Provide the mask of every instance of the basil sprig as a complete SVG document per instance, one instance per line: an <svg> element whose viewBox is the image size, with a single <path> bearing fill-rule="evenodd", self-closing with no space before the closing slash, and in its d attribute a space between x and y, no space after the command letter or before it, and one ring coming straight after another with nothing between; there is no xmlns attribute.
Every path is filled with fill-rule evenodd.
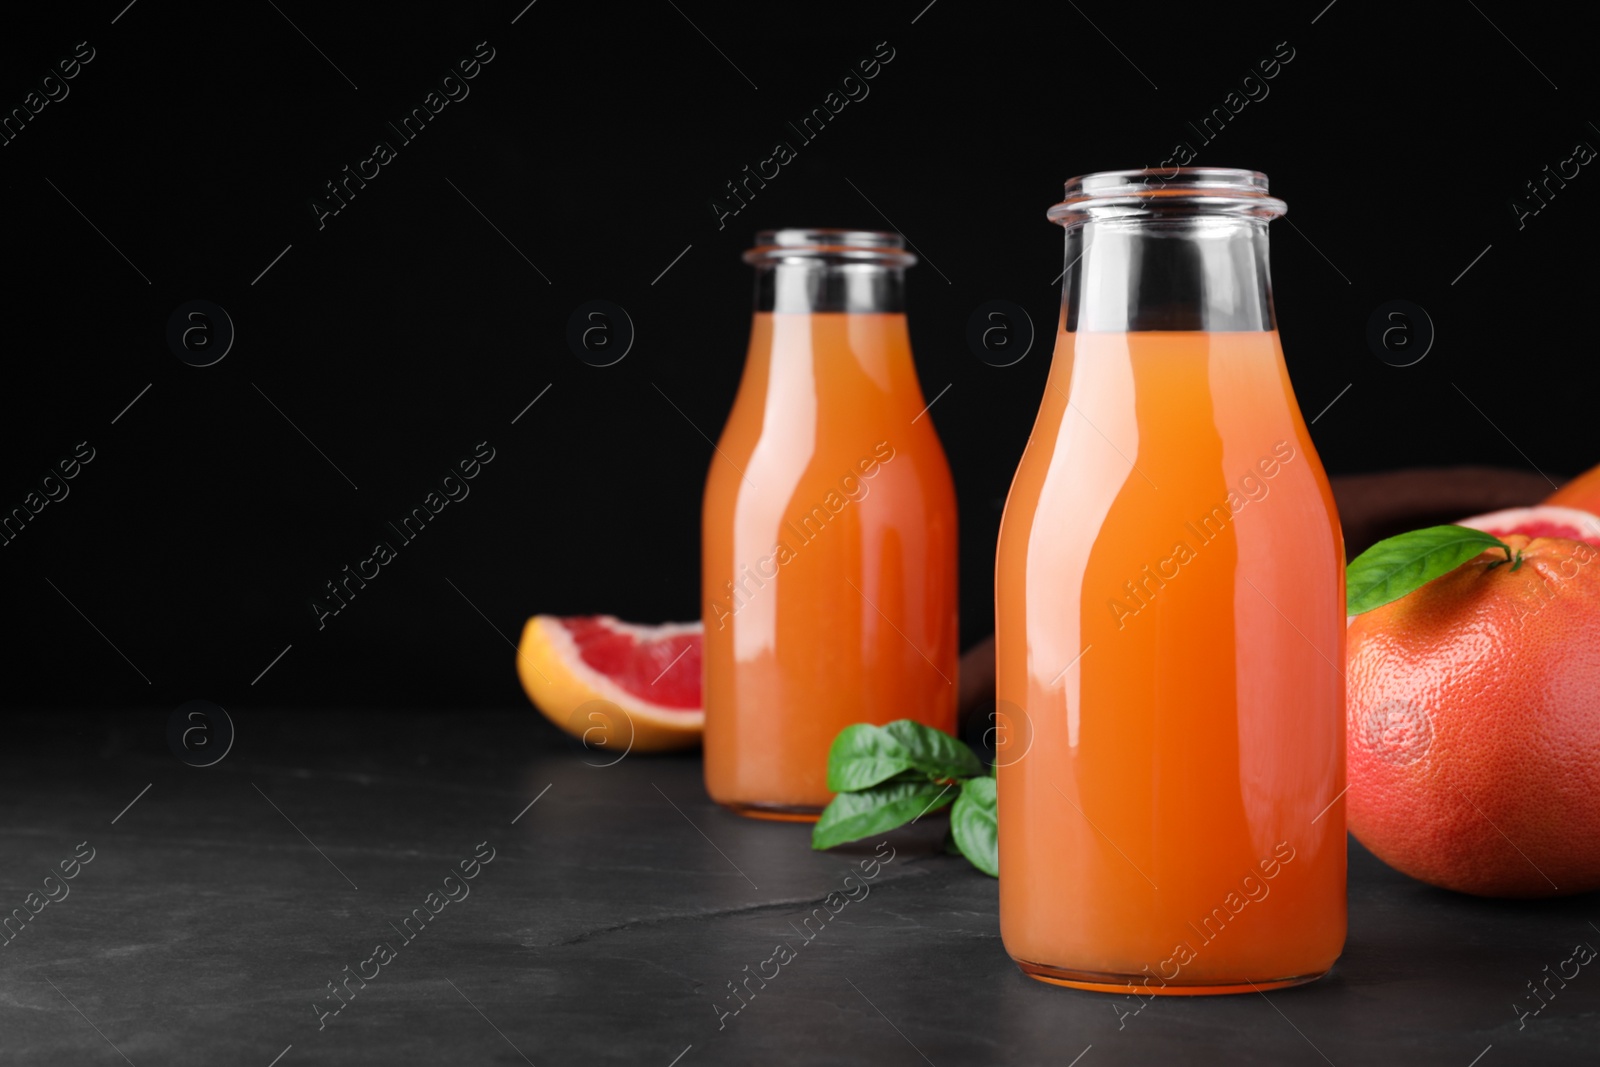
<svg viewBox="0 0 1600 1067"><path fill-rule="evenodd" d="M857 723L840 732L830 749L827 785L838 794L822 814L813 831L812 848L820 850L888 831L951 805L951 831L954 844L980 871L998 877L998 856L995 782L964 742L908 718L880 726Z"/></svg>

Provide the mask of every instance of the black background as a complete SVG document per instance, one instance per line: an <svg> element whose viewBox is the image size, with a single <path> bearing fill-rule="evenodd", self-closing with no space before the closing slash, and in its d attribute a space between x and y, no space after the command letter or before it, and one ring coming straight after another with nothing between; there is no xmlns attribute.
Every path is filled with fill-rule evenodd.
<svg viewBox="0 0 1600 1067"><path fill-rule="evenodd" d="M5 196L6 387L0 395L0 509L16 508L50 465L87 439L96 459L0 553L11 632L5 647L7 705L158 705L204 697L230 707L520 704L511 648L527 615L604 612L647 622L698 616L698 526L702 480L740 375L749 320L750 274L738 257L758 227L897 227L924 255L908 279L911 333L926 397L952 462L961 506L963 641L989 633L993 545L1004 497L1044 385L1063 237L1043 216L1072 174L1161 163L1185 139L1201 163L1263 169L1291 214L1273 225L1277 308L1294 387L1310 419L1316 444L1331 474L1464 462L1538 467L1557 481L1595 462L1591 245L1595 214L1587 168L1520 229L1510 200L1581 141L1596 145L1592 48L1573 7L1476 4L979 5L953 0L860 4L570 3L325 5L110 2L11 20L0 42L0 109L19 107L37 78L87 40L96 56L0 155ZM497 457L397 560L321 630L308 602L483 439ZM1018 365L989 367L965 346L968 315L991 298L1027 308L1041 337ZM1427 359L1404 369L1382 363L1364 340L1371 311L1397 297L1425 307L1438 333ZM166 345L168 316L192 298L221 304L238 330L228 357L206 369L185 365ZM626 307L638 339L616 366L586 366L564 341L572 309L596 298ZM383 123L410 110L481 40L495 56L413 143L401 145ZM895 57L810 145L787 129L882 41ZM1188 128L1283 43L1294 57L1208 145ZM383 138L398 156L321 230L308 203ZM720 229L710 200L784 139L799 156Z"/></svg>

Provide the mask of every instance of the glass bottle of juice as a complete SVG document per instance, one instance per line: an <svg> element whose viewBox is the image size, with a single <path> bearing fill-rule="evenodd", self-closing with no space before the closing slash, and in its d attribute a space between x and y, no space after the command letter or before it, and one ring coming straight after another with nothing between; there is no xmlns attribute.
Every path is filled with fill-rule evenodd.
<svg viewBox="0 0 1600 1067"><path fill-rule="evenodd" d="M745 815L780 819L813 820L832 797L825 784L828 749L837 733L847 725L908 718L953 733L957 700L957 516L951 475L913 366L903 302L903 270L915 262L897 233L788 229L761 233L744 259L756 268L756 305L746 365L731 413L711 462L703 509L705 781L713 800Z"/></svg>
<svg viewBox="0 0 1600 1067"><path fill-rule="evenodd" d="M1258 172L1214 168L1097 173L1073 180L1049 216L1067 229L1066 270L1056 350L1037 421L1008 498L998 545L996 577L997 704L1004 732L997 748L1001 930L1006 949L1027 975L1056 984L1135 995L1246 992L1302 983L1326 973L1342 949L1346 931L1343 541L1330 489L1292 391L1276 330L1268 267L1268 221L1287 210Z"/></svg>

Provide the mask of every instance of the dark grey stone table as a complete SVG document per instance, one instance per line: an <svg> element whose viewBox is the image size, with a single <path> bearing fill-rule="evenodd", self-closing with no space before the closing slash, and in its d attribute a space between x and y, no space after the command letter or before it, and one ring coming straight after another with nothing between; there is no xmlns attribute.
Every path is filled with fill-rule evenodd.
<svg viewBox="0 0 1600 1067"><path fill-rule="evenodd" d="M702 791L698 755L606 757L573 749L535 714L273 714L233 712L238 736L226 759L206 769L182 765L166 748L166 712L107 717L51 713L13 719L0 756L0 908L23 910L0 952L0 1063L93 1065L522 1064L935 1064L1345 1064L1472 1065L1595 1063L1600 1057L1600 964L1591 964L1536 1003L1526 983L1547 978L1581 941L1600 946L1600 898L1590 896L1542 902L1490 902L1436 891L1388 870L1352 841L1349 943L1333 974L1305 988L1238 996L1138 1001L1054 988L1024 978L1005 956L997 931L997 884L941 850L942 825L932 819L892 837L866 890L844 880L874 849L812 853L806 826L750 822L715 809ZM782 941L793 954L735 1016L728 985L762 968ZM824 923L803 921L835 890L855 895ZM47 884L44 878L64 860L77 876Z"/></svg>

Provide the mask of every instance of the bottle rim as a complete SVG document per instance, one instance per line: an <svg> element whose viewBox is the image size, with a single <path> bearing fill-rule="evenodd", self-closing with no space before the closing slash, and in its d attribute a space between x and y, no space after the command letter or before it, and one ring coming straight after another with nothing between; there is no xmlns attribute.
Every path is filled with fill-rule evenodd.
<svg viewBox="0 0 1600 1067"><path fill-rule="evenodd" d="M1101 171L1074 177L1065 183L1065 198L1046 212L1050 221L1069 227L1092 219L1113 218L1172 218L1176 216L1240 216L1269 220L1288 213L1285 201L1269 195L1269 180L1265 173L1248 169L1213 167L1177 167Z"/></svg>
<svg viewBox="0 0 1600 1067"><path fill-rule="evenodd" d="M838 228L785 228L760 231L755 235L755 246L743 254L742 259L751 265L768 266L778 262L824 264L857 264L904 268L916 264L917 257L905 249L905 239L897 232Z"/></svg>

